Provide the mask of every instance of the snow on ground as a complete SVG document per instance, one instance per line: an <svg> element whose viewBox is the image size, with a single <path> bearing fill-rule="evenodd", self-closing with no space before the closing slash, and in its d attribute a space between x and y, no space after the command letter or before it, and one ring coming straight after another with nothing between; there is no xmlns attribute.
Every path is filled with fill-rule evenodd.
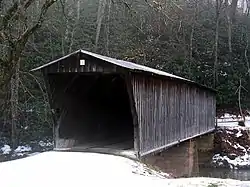
<svg viewBox="0 0 250 187"><path fill-rule="evenodd" d="M250 182L246 182L228 179L200 178L193 178L171 179L165 178L169 175L156 171L137 161L129 159L124 157L104 154L92 153L70 152L56 152L52 151L42 153L32 156L12 161L0 163L0 175L3 180L0 181L1 187L53 187L58 186L63 187L67 187L71 186L76 187L88 186L95 187L106 186L111 187L122 186L126 187L131 186L162 186L181 187L179 186L192 187L196 186L207 187L211 186L240 187L250 187Z"/></svg>
<svg viewBox="0 0 250 187"><path fill-rule="evenodd" d="M230 126L232 125L224 127L219 127L215 135L215 149L217 145L218 146L220 146L215 150L216 154L214 155L212 159L212 163L215 167L219 167L235 169L243 169L250 168L250 147L249 132L249 128L245 127L237 126Z"/></svg>
<svg viewBox="0 0 250 187"><path fill-rule="evenodd" d="M12 154L14 155L12 156L23 156L31 152L32 150L32 148L28 145L24 146L18 146L14 151ZM4 146L0 148L0 156L1 154L3 155L7 155L11 154L12 149L11 148L9 145L4 145Z"/></svg>
<svg viewBox="0 0 250 187"><path fill-rule="evenodd" d="M225 142L230 146L236 149L241 150L242 150L244 154L243 155L239 155L231 154L232 155L215 154L212 162L217 164L219 166L230 165L228 166L232 169L245 168L249 168L250 166L250 151L248 147L247 146L249 145L240 145L239 143L231 142L227 139L224 139L224 143ZM239 126L238 123L239 121L243 121L243 117L234 115L226 113L224 115L217 119L218 125L220 128L224 128L225 130L224 132L228 134L229 139L233 139L229 137L235 136L237 141L238 140L242 140L242 136L243 136L242 132L246 130L246 131L250 131L250 116L246 116L245 119L245 127ZM234 134L235 130L237 133Z"/></svg>
<svg viewBox="0 0 250 187"><path fill-rule="evenodd" d="M243 121L243 118L240 116L233 115L231 114L225 113L224 115L217 119L218 126L234 127L238 126L238 122L241 121ZM250 127L250 116L245 116L245 127Z"/></svg>
<svg viewBox="0 0 250 187"><path fill-rule="evenodd" d="M53 146L53 143L49 141L45 141L47 142L41 140L41 142L40 140L38 144L42 147L48 147Z"/></svg>
<svg viewBox="0 0 250 187"><path fill-rule="evenodd" d="M1 151L3 155L10 154L11 150L10 146L8 145L4 145L1 149Z"/></svg>
<svg viewBox="0 0 250 187"><path fill-rule="evenodd" d="M248 187L250 186L250 182L237 181L237 180L230 179L226 179L210 178L199 177L197 178L189 178L171 179L165 179L168 181L167 184L168 185L162 185L160 186L181 187Z"/></svg>
<svg viewBox="0 0 250 187"><path fill-rule="evenodd" d="M237 132L236 137L238 138L243 135L240 130L239 132L238 130L238 134Z"/></svg>
<svg viewBox="0 0 250 187"><path fill-rule="evenodd" d="M30 143L28 144L19 145L17 148L13 149L7 144L1 144L0 147L0 157L3 156L10 158L12 158L11 157L16 159L17 158L27 156L36 154L40 152L48 151L53 149L53 143L51 140L47 139L44 140L28 142Z"/></svg>
<svg viewBox="0 0 250 187"><path fill-rule="evenodd" d="M32 148L28 145L24 146L18 146L14 151L14 155L12 156L23 156L27 154L32 151Z"/></svg>
<svg viewBox="0 0 250 187"><path fill-rule="evenodd" d="M221 166L225 165L225 161L226 163L227 161L226 165L227 163L231 169L246 168L250 167L250 155L246 153L242 156L237 156L233 159L232 159L227 156L223 156L219 154L215 154L212 159L215 164L216 161L217 165Z"/></svg>
<svg viewBox="0 0 250 187"><path fill-rule="evenodd" d="M13 151L17 153L30 152L32 150L30 146L26 145L27 146L19 146Z"/></svg>

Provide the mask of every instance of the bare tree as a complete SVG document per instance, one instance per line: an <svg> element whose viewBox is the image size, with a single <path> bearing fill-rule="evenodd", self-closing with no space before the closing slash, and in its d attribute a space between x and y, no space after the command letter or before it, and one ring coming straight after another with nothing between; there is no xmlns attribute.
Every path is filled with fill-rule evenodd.
<svg viewBox="0 0 250 187"><path fill-rule="evenodd" d="M236 89L236 94L238 91L238 102L240 113L241 117L242 116L244 124L245 122L245 116L242 110L241 101L241 89L245 89L243 90L247 91L242 85L242 81L240 78L239 85L239 86L237 90Z"/></svg>
<svg viewBox="0 0 250 187"><path fill-rule="evenodd" d="M99 4L97 18L97 27L96 32L95 47L95 51L97 50L99 38L101 29L102 21L104 16L106 4L107 2L107 0L99 0Z"/></svg>
<svg viewBox="0 0 250 187"><path fill-rule="evenodd" d="M19 75L20 71L21 61L22 54L29 39L42 25L45 20L45 17L48 10L57 0L45 0L40 9L38 17L33 24L28 23L28 9L37 1L33 0L16 0L12 2L4 12L2 8L1 10L2 18L0 22L0 43L5 43L6 47L4 49L5 54L0 57L0 61L5 69L5 79L4 83L10 83L10 98L11 112L12 146L16 148L17 141L16 139L17 135L18 113L18 105L19 97L18 99L19 85L20 80Z"/></svg>
<svg viewBox="0 0 250 187"><path fill-rule="evenodd" d="M198 1L199 0L195 0L194 3L194 12L192 20L192 24L190 36L190 41L189 48L190 46L189 53L189 76L191 76L191 68L192 64L190 63L192 63L193 49L193 41L195 29L195 26L197 17Z"/></svg>
<svg viewBox="0 0 250 187"><path fill-rule="evenodd" d="M249 15L250 5L250 1L248 0L246 0L247 5L245 13L245 25L246 23L245 33L246 47L245 45L244 55L247 67L247 73L249 76L250 78L250 65L248 57L247 53L248 54L249 41L248 40L249 36L248 38L248 31L247 33L248 27L248 23L247 25Z"/></svg>
<svg viewBox="0 0 250 187"><path fill-rule="evenodd" d="M219 34L219 30L220 14L222 5L223 1L224 0L216 0L216 23L215 40L215 52L214 69L213 74L214 79L213 83L214 87L216 87L218 80L217 65L218 67L218 46Z"/></svg>
<svg viewBox="0 0 250 187"><path fill-rule="evenodd" d="M111 9L112 1L110 0L108 0L108 13L107 18L106 33L106 44L105 46L106 50L106 54L109 55L109 46L110 40L109 42L110 38L110 23Z"/></svg>
<svg viewBox="0 0 250 187"><path fill-rule="evenodd" d="M235 15L235 14L237 7L238 0L232 0L231 4L230 5L228 0L225 0L226 15L227 19L228 27L228 46L230 54L232 53L232 32L233 22Z"/></svg>
<svg viewBox="0 0 250 187"><path fill-rule="evenodd" d="M232 18L230 13L231 11L231 4L230 6L228 0L225 0L226 12L227 21L228 27L228 44L229 52L231 55L232 51Z"/></svg>

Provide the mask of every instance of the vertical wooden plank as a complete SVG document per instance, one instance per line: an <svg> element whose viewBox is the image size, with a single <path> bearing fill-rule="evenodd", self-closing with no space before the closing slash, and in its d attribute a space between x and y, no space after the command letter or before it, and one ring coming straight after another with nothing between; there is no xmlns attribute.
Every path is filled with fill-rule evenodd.
<svg viewBox="0 0 250 187"><path fill-rule="evenodd" d="M139 125L140 129L140 148L143 152L144 150L145 138L144 131L145 129L143 127L144 122L142 113L144 106L141 101L142 101L142 96L144 96L144 90L145 92L144 83L139 79L138 83L137 92L140 93L140 96L138 103L140 110L139 109L140 121L140 127ZM140 92L139 91L140 88ZM145 97L144 99L146 99Z"/></svg>
<svg viewBox="0 0 250 187"><path fill-rule="evenodd" d="M189 115L188 117L189 111L189 102L190 104L189 100L188 96L189 98L189 87L187 87L186 94L186 106L185 117L186 115L185 124L185 138L187 138L189 133L189 127L188 129L189 120L188 122L189 119Z"/></svg>
<svg viewBox="0 0 250 187"><path fill-rule="evenodd" d="M172 140L172 138L174 131L172 121L174 120L172 120L173 104L173 88L172 84L170 84L169 93L169 113L168 118L169 116L168 124L169 122L169 128L170 126L168 133L168 138L169 136L168 142L169 144Z"/></svg>
<svg viewBox="0 0 250 187"><path fill-rule="evenodd" d="M181 99L181 86L179 83L177 86L177 95L176 100L177 98L177 105L176 103L177 109L177 116L176 114L177 122L177 128L178 126L177 133L177 138L176 136L175 140L179 140L181 137L181 105L180 107Z"/></svg>
<svg viewBox="0 0 250 187"><path fill-rule="evenodd" d="M168 141L168 135L169 125L168 121L169 115L168 117L169 103L167 99L168 97L168 83L164 83L166 84L163 84L163 92L165 92L161 94L163 94L164 102L164 109L163 113L164 117L164 131L165 141L165 145L167 145Z"/></svg>
<svg viewBox="0 0 250 187"><path fill-rule="evenodd" d="M192 87L191 92L191 127L192 131L191 136L193 136L197 134L196 132L194 118L195 120L194 112L195 108L194 103L194 99L195 95L194 94L195 89L196 88Z"/></svg>
<svg viewBox="0 0 250 187"><path fill-rule="evenodd" d="M143 85L145 86L145 90L143 90L145 95L145 99L144 102L142 103L146 106L143 107L141 112L142 116L144 112L144 114L144 118L146 123L143 123L142 129L144 126L143 132L144 130L144 143L145 145L143 150L146 151L146 149L147 149L149 145L149 141L150 141L148 136L149 136L148 130L147 126L148 126L150 122L149 120L150 118L148 112L150 103L148 102L150 102L149 97L149 91L148 87L149 89L149 84L145 84L145 80L143 80ZM145 102L146 100L146 103L144 103ZM142 111L144 111L143 113Z"/></svg>
<svg viewBox="0 0 250 187"><path fill-rule="evenodd" d="M127 90L129 97L130 106L131 112L133 118L134 132L134 148L138 157L140 157L139 150L140 152L139 141L140 136L139 133L139 128L138 117L135 104L135 96L133 95L137 95L139 94L138 92L134 92L133 90L134 80L132 76L131 78L131 74L129 74L124 77L127 89ZM138 99L138 96L137 97Z"/></svg>
<svg viewBox="0 0 250 187"><path fill-rule="evenodd" d="M152 104L153 106L155 102L155 107L151 108L153 109L153 120L154 126L155 128L151 130L155 133L153 134L154 138L154 142L155 142L153 147L151 148L158 147L160 146L158 141L160 133L159 131L160 129L160 124L159 124L156 112L160 112L159 110L157 94L157 90L159 89L159 85L158 85L156 80L154 78L152 82L153 83L152 85L153 89L152 96L153 97L152 102Z"/></svg>
<svg viewBox="0 0 250 187"><path fill-rule="evenodd" d="M150 78L141 76L137 81L138 87L133 89L138 90L136 105L138 117L138 123L141 124L140 129L141 136L140 141L140 151L143 153L153 150L173 142L187 138L206 131L206 130L210 129L212 110L211 112L209 107L213 105L209 98L207 98L206 91L196 87L180 83L170 81L160 80L152 77Z"/></svg>

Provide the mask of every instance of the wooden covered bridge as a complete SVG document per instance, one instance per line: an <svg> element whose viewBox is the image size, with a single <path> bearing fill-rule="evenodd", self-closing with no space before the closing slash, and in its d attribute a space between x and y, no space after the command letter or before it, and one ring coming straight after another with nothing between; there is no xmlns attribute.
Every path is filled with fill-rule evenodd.
<svg viewBox="0 0 250 187"><path fill-rule="evenodd" d="M173 145L200 135L213 131L215 127L215 116L216 102L214 90L181 77L148 67L104 56L83 50L79 50L75 52L56 60L34 69L32 71L41 70L47 83L47 88L50 100L50 105L53 112L55 145L56 148L72 148L76 147L89 148L101 147L112 148L118 150L133 150L138 157L161 151Z"/></svg>

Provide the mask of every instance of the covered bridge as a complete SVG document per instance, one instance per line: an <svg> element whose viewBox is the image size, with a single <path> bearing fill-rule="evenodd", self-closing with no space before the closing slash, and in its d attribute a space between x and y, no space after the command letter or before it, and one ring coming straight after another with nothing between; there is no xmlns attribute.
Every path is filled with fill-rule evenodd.
<svg viewBox="0 0 250 187"><path fill-rule="evenodd" d="M177 76L158 70L129 62L104 56L83 50L79 50L75 52L56 60L34 69L32 71L41 70L47 83L47 88L54 119L55 148L71 148L77 146L81 146L86 148L97 147L106 147L121 150L134 150L138 157L160 151L170 146L178 143L209 132L215 129L215 114L216 102L214 90L181 77Z"/></svg>

